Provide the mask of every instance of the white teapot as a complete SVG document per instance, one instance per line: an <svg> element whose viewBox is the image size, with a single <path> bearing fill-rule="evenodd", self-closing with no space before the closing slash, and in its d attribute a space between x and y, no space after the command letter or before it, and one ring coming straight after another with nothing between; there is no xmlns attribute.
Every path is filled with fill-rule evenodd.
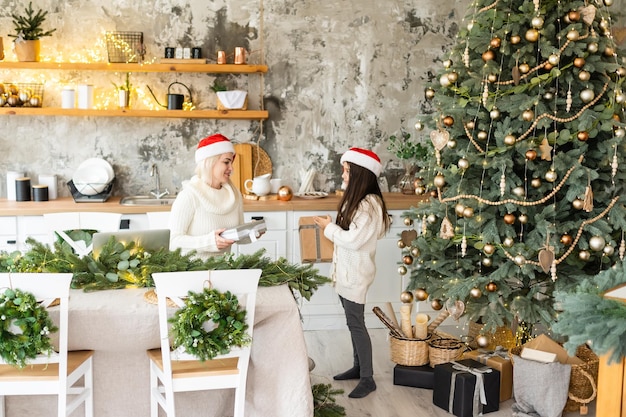
<svg viewBox="0 0 626 417"><path fill-rule="evenodd" d="M265 175L258 176L251 179L247 179L244 183L244 188L250 193L252 193L258 196L264 196L269 194L271 190L271 186L270 179L271 174L263 174Z"/></svg>

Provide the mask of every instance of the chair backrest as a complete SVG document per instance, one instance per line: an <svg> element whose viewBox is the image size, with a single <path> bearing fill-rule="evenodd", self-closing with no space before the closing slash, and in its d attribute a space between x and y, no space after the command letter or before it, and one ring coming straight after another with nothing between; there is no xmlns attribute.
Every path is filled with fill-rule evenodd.
<svg viewBox="0 0 626 417"><path fill-rule="evenodd" d="M164 212L147 212L148 222L150 229L168 229L169 225L170 211L166 211Z"/></svg>
<svg viewBox="0 0 626 417"><path fill-rule="evenodd" d="M246 322L248 326L248 333L252 338L258 282L262 271L258 269L240 269L236 270L188 271L153 273L158 302L161 344L164 372L171 375L171 358L178 360L198 360L190 355L173 354L169 336L168 316L167 305L169 300L179 306L184 306L184 299L190 291L199 293L209 286L221 292L229 291L238 297L239 304L246 309ZM239 349L234 349L228 354L218 356L225 357L239 356L243 350L249 355L250 346Z"/></svg>
<svg viewBox="0 0 626 417"><path fill-rule="evenodd" d="M88 245L83 241L75 241L65 232L71 230L95 230L101 232L109 232L119 230L122 213L96 212L63 212L61 213L47 213L43 215L50 234L53 236L53 241L56 240L56 235L59 236L72 247L76 254L82 257L90 253L92 249L92 245Z"/></svg>
<svg viewBox="0 0 626 417"><path fill-rule="evenodd" d="M71 273L0 273L0 292L8 288L18 289L24 292L32 293L37 300L42 300L41 305L47 308L56 300L59 299L58 350L58 356L43 354L32 360L27 363L59 363L59 379L66 378L67 372L68 334L68 309L70 286L72 275ZM5 363L1 358L0 363ZM55 340L57 335L51 339Z"/></svg>

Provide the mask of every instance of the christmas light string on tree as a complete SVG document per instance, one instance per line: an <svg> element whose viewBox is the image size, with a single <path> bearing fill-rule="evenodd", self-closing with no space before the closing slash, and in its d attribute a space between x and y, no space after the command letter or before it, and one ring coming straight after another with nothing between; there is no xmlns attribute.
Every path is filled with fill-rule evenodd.
<svg viewBox="0 0 626 417"><path fill-rule="evenodd" d="M417 222L419 234L410 244L398 243L402 252L416 258L398 269L401 275L410 274L409 290L418 291L436 306L450 299L464 301L470 320L483 322L487 329L519 324L530 330L535 323L551 328L557 314L553 296L555 291L565 291L623 260L625 248L626 213L622 196L626 173L618 168L624 165L624 105L626 98L622 86L626 71L617 55L609 7L613 1L596 2L551 0L527 2L520 0L486 2L479 0L471 4L448 58L425 91L431 118L423 121L432 129L430 136L434 149L431 177L424 192L431 200L406 212L407 219Z"/></svg>

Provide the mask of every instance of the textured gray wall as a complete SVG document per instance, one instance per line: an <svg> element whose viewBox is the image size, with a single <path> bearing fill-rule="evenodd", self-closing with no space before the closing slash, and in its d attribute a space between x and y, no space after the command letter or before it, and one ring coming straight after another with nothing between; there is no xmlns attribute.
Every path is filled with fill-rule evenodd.
<svg viewBox="0 0 626 417"><path fill-rule="evenodd" d="M260 108L262 100L271 117L267 122L182 119L0 116L0 198L6 197L6 170L21 170L34 178L45 172L59 175L61 195L69 195L64 185L82 161L93 156L107 159L114 167L117 177L115 195L147 193L154 186L148 170L154 162L160 167L162 185L174 191L193 173L193 152L199 139L218 131L239 142L259 141L272 160L275 175L297 190L300 185L300 171L315 168L318 172L315 185L318 190L331 191L340 185L339 155L350 146L371 147L383 157L384 176L393 184L402 168L398 160L386 150L388 136L403 128L415 133L412 127L423 103L423 87L429 73L438 68L461 23L467 3L450 0L428 1L329 0L323 1L297 0L214 0L112 0L105 2L94 0L33 0L33 6L50 12L45 28L57 28L53 36L42 40L43 58L83 59L91 51L106 62L103 40L105 30L131 30L144 32L148 59L161 58L165 46L201 46L207 57L214 58L217 50L232 52L237 45L251 50L250 63L266 62L270 70L264 75L220 76L222 80L250 91L250 108ZM102 102L113 93L112 83L121 83L123 75L110 72L0 70L0 81L10 82L45 80L44 106L60 106L61 86L88 83L96 85L96 100ZM144 86L150 85L163 103L169 84L176 79L191 87L198 108L214 108L215 97L211 89L215 74L183 74L133 73L131 82L140 89L134 107L143 108L155 105ZM0 36L4 37L6 60L12 60L10 13L22 10L27 1L0 0Z"/></svg>

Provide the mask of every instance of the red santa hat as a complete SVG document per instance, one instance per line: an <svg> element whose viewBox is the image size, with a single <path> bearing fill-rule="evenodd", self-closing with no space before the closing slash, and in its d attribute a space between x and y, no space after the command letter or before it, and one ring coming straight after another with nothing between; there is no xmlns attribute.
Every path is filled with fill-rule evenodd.
<svg viewBox="0 0 626 417"><path fill-rule="evenodd" d="M209 157L220 155L226 153L235 153L234 146L228 138L220 134L214 134L203 139L199 142L197 150L195 152L195 161L197 163Z"/></svg>
<svg viewBox="0 0 626 417"><path fill-rule="evenodd" d="M342 155L340 162L343 164L343 162L350 162L362 167L374 173L375 176L378 177L382 170L382 165L379 158L376 153L365 149L353 147L351 148Z"/></svg>

